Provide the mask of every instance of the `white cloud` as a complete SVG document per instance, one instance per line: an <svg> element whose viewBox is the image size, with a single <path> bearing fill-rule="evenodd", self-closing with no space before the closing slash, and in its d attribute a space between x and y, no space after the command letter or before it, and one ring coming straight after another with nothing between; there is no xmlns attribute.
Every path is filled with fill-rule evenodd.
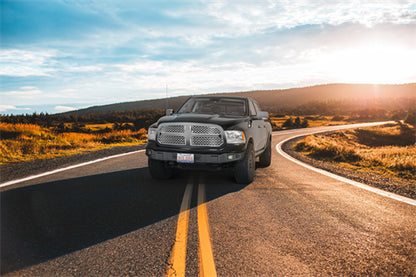
<svg viewBox="0 0 416 277"><path fill-rule="evenodd" d="M122 64L118 64L114 65L114 67L120 70L125 72L136 73L143 73L147 74L156 73L164 73L169 72L172 65L174 65L176 69L180 64L183 64L183 62L179 62L173 61L174 62L162 61L143 60L141 61L137 61L133 63Z"/></svg>
<svg viewBox="0 0 416 277"><path fill-rule="evenodd" d="M69 93L76 92L76 90L74 89L69 88L67 89L62 89L58 92L65 93Z"/></svg>
<svg viewBox="0 0 416 277"><path fill-rule="evenodd" d="M64 67L63 70L71 72L88 72L101 71L104 69L100 66L96 65L93 65L89 66L74 66Z"/></svg>
<svg viewBox="0 0 416 277"><path fill-rule="evenodd" d="M0 105L0 112L4 112L10 110L15 110L17 109L16 106L10 105Z"/></svg>
<svg viewBox="0 0 416 277"><path fill-rule="evenodd" d="M288 87L349 80L353 83L359 76L363 82L366 75L359 73L375 68L368 66L354 70L354 65L349 57L358 57L361 50L373 40L378 40L381 45L387 42L397 43L393 51L388 50L385 61L401 70L380 71L378 78L393 82L415 82L416 74L410 62L415 63L415 52L408 49L415 46L416 10L409 1L328 1L324 0L304 1L254 1L218 1L205 0L189 4L179 3L159 6L143 2L116 3L112 1L78 2L81 6L98 13L111 15L108 22L116 21L117 29L109 28L105 24L92 35L85 35L80 28L80 39L75 42L69 38L63 39L46 39L35 45L19 45L14 49L0 50L0 75L6 76L0 87L0 93L8 103L20 105L35 101L50 104L84 102L119 102L128 99L145 99L163 97L168 83L170 96L184 94ZM141 9L143 4L148 16L138 17L134 11ZM15 77L19 77L20 88L16 89ZM62 112L72 107L56 106ZM397 59L392 58L395 53L402 53ZM377 59L362 58L369 63ZM336 68L343 63L344 69ZM43 92L33 85L42 87Z"/></svg>
<svg viewBox="0 0 416 277"><path fill-rule="evenodd" d="M37 90L37 87L31 86L24 86L19 89L23 90Z"/></svg>
<svg viewBox="0 0 416 277"><path fill-rule="evenodd" d="M147 90L160 91L160 95L155 97L163 97L165 85L168 84L170 93L177 94L186 94L240 90L251 90L267 88L279 88L293 86L313 85L318 83L339 82L362 82L393 83L414 82L416 74L413 66L416 61L416 53L408 44L397 41L390 41L387 36L374 41L366 39L366 33L362 34L363 27L347 29L319 30L313 36L303 37L303 31L299 34L293 34L275 46L272 42L267 44L255 43L245 44L241 49L235 48L223 49L221 54L216 58L217 52L202 59L187 61L154 61L146 60L125 64L119 64L114 67L112 72L107 72L106 78L120 84L120 89L143 91ZM357 32L362 35L342 37L352 31ZM344 42L352 39L354 43Z"/></svg>
<svg viewBox="0 0 416 277"><path fill-rule="evenodd" d="M42 94L42 91L36 88L28 89L24 89L24 87L22 87L21 90L8 91L4 92L0 92L0 94L4 95L13 96L31 97L32 96Z"/></svg>
<svg viewBox="0 0 416 277"><path fill-rule="evenodd" d="M56 54L56 50L32 51L12 49L10 50L0 50L0 75L9 76L21 77L34 76L49 76L55 70L54 67L55 63L53 59Z"/></svg>
<svg viewBox="0 0 416 277"><path fill-rule="evenodd" d="M235 36L244 35L261 32L270 28L276 28L280 29L293 28L297 26L315 24L324 24L339 25L345 23L358 23L367 26L384 23L405 24L416 22L416 11L411 9L412 2L406 1L294 1L280 1L277 3L273 1L239 1L220 2L222 3L207 1L207 13L219 21L224 23L228 27L217 31L222 32L228 36Z"/></svg>
<svg viewBox="0 0 416 277"><path fill-rule="evenodd" d="M50 76L51 69L43 69L35 67L20 65L0 65L0 75L18 77L39 76Z"/></svg>
<svg viewBox="0 0 416 277"><path fill-rule="evenodd" d="M9 49L5 50L0 50L0 60L5 63L20 63L27 62L35 64L45 64L48 59L52 57L56 56L56 51L33 51L13 49Z"/></svg>
<svg viewBox="0 0 416 277"><path fill-rule="evenodd" d="M66 106L55 106L54 109L55 111L64 112L76 110L77 109L72 107Z"/></svg>
<svg viewBox="0 0 416 277"><path fill-rule="evenodd" d="M5 112L11 110L32 110L29 108L17 108L16 106L12 105L0 105L0 112Z"/></svg>

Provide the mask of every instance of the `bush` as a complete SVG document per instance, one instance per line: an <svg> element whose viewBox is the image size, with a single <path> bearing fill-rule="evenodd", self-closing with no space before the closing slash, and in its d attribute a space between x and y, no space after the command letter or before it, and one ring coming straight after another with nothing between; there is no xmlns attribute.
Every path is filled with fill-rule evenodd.
<svg viewBox="0 0 416 277"><path fill-rule="evenodd" d="M282 125L282 127L291 128L293 128L294 124L292 117L288 118Z"/></svg>
<svg viewBox="0 0 416 277"><path fill-rule="evenodd" d="M302 121L301 126L299 127L305 128L309 127L309 123L307 119L305 117Z"/></svg>
<svg viewBox="0 0 416 277"><path fill-rule="evenodd" d="M416 126L416 111L411 111L407 114L406 118L404 122L410 124L414 126Z"/></svg>
<svg viewBox="0 0 416 277"><path fill-rule="evenodd" d="M297 117L296 118L294 122L294 126L298 128L301 127L301 120L299 116Z"/></svg>

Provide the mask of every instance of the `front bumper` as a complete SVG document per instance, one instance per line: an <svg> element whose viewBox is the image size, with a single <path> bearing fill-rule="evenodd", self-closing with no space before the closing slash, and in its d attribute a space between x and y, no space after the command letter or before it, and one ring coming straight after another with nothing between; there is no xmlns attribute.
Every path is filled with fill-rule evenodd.
<svg viewBox="0 0 416 277"><path fill-rule="evenodd" d="M206 154L200 153L194 153L194 164L222 164L231 163L240 160L244 158L245 152L238 152L236 153L224 153L218 154L210 153ZM157 160L177 163L177 154L182 152L171 152L154 150L150 149L146 149L146 155L150 158Z"/></svg>

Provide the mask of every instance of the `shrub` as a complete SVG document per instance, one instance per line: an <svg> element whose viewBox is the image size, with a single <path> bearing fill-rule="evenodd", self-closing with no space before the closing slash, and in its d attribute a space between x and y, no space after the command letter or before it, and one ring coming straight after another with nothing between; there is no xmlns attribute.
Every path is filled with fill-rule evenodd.
<svg viewBox="0 0 416 277"><path fill-rule="evenodd" d="M297 117L296 118L294 122L294 126L298 128L301 126L301 120L299 116Z"/></svg>
<svg viewBox="0 0 416 277"><path fill-rule="evenodd" d="M291 128L295 125L294 124L292 117L288 118L282 125L282 127Z"/></svg>
<svg viewBox="0 0 416 277"><path fill-rule="evenodd" d="M301 126L302 128L306 128L309 127L309 123L307 119L305 117L302 121Z"/></svg>

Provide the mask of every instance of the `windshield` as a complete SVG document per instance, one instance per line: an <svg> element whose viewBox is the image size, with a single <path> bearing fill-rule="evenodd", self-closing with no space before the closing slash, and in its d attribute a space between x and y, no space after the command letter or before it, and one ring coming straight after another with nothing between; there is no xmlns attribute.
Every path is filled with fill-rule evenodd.
<svg viewBox="0 0 416 277"><path fill-rule="evenodd" d="M222 98L210 98L191 98L179 109L177 113L191 113L204 114L215 115L215 114L224 116L233 117L245 116L248 114L246 102L244 99Z"/></svg>

